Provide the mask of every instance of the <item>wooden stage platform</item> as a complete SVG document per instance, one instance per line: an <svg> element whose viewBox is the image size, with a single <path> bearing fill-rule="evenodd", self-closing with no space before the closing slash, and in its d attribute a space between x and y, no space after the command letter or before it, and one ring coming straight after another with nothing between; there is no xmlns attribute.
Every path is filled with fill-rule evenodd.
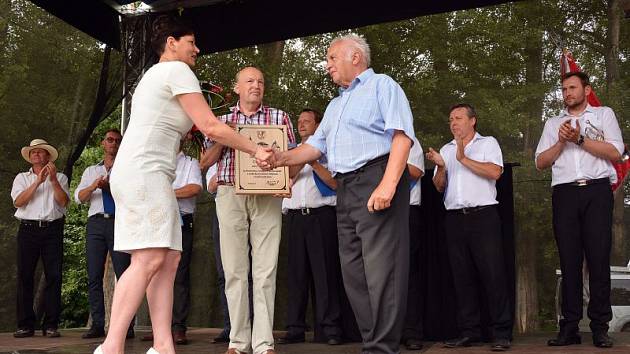
<svg viewBox="0 0 630 354"><path fill-rule="evenodd" d="M47 338L41 336L41 332L37 332L35 337L20 339L13 338L12 333L0 333L0 353L25 354L90 354L103 339L85 340L80 337L84 329L61 330L62 338ZM626 353L630 353L630 332L611 334L616 343L612 349L599 349L592 346L591 342L590 333L582 333L583 344L559 348L546 347L546 340L554 335L551 333L541 333L516 337L512 349L508 352L515 353L539 354L550 353ZM227 348L227 344L211 344L209 340L219 333L219 329L200 328L188 330L189 345L176 346L177 353L184 354L223 354ZM360 354L360 344L353 343L336 346L309 342L305 343L275 346L278 354ZM403 350L402 353L464 353L468 354L491 353L489 345L459 349L451 349L443 348L441 343L426 342L423 350L414 352ZM138 331L135 338L127 342L126 353L133 354L144 354L152 343L144 342L139 339L145 332ZM284 332L278 332L275 336L282 336Z"/></svg>

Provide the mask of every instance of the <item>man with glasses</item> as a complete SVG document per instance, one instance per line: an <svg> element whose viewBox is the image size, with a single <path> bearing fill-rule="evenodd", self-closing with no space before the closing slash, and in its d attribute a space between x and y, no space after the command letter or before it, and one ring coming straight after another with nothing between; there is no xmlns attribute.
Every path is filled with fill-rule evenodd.
<svg viewBox="0 0 630 354"><path fill-rule="evenodd" d="M122 139L120 131L116 129L109 129L101 143L104 153L104 159L97 164L89 167L84 171L79 185L76 189L74 197L77 203L89 203L87 229L86 250L88 278L88 295L92 324L89 330L81 336L85 339L104 337L105 317L103 285L104 270L107 254L110 253L115 274L118 279L130 264L130 255L122 252L113 251L114 237L114 224L115 208L114 201L109 189L109 175ZM133 321L127 333L127 338L134 338Z"/></svg>

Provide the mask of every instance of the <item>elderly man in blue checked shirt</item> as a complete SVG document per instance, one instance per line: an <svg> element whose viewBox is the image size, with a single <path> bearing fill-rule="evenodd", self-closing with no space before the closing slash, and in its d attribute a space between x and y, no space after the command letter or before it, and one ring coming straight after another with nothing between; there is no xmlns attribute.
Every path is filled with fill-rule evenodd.
<svg viewBox="0 0 630 354"><path fill-rule="evenodd" d="M407 99L401 87L388 76L374 73L370 67L370 49L364 39L354 34L334 39L327 52L327 70L332 79L340 88L339 95L329 103L322 122L312 137L296 149L276 155L275 166L294 165L317 160L324 153L328 159L328 166L337 181L337 219L341 264L345 287L363 338L363 353L398 353L406 305L409 262L409 180L406 164L414 134L412 113Z"/></svg>

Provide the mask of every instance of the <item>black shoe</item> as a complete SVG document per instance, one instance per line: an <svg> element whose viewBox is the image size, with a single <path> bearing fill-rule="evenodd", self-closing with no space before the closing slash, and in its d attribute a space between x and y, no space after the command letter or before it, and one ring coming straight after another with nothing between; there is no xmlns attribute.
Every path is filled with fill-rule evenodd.
<svg viewBox="0 0 630 354"><path fill-rule="evenodd" d="M34 336L34 331L33 329L21 328L12 334L16 338L23 338L30 337Z"/></svg>
<svg viewBox="0 0 630 354"><path fill-rule="evenodd" d="M215 344L224 343L229 343L230 341L229 335L229 331L224 330L216 337L212 339L211 343Z"/></svg>
<svg viewBox="0 0 630 354"><path fill-rule="evenodd" d="M286 336L278 338L276 341L277 344L288 344L301 343L305 342L305 337L303 333L301 334L293 334L291 335L287 334Z"/></svg>
<svg viewBox="0 0 630 354"><path fill-rule="evenodd" d="M592 340L593 340L593 344L595 347L602 348L612 348L613 346L613 342L606 332L600 332L598 333L593 333Z"/></svg>
<svg viewBox="0 0 630 354"><path fill-rule="evenodd" d="M131 339L135 338L135 332L133 327L129 327L126 335L126 339Z"/></svg>
<svg viewBox="0 0 630 354"><path fill-rule="evenodd" d="M409 338L404 341L404 344L407 350L420 350L423 348L423 344L421 340L413 338Z"/></svg>
<svg viewBox="0 0 630 354"><path fill-rule="evenodd" d="M561 331L556 338L548 340L547 345L550 346L565 346L577 344L581 344L581 338L579 334L577 333L572 333L570 334L566 333L562 333L562 331Z"/></svg>
<svg viewBox="0 0 630 354"><path fill-rule="evenodd" d="M479 345L480 343L480 338L464 337L448 340L444 342L444 347L448 348L469 347L475 345Z"/></svg>
<svg viewBox="0 0 630 354"><path fill-rule="evenodd" d="M91 327L88 331L81 336L81 338L85 339L100 338L105 336L105 333L104 328L100 327Z"/></svg>
<svg viewBox="0 0 630 354"><path fill-rule="evenodd" d="M43 329L42 331L42 335L45 337L56 338L61 336L59 331L57 330L59 329L48 328L50 329Z"/></svg>
<svg viewBox="0 0 630 354"><path fill-rule="evenodd" d="M328 338L327 343L329 345L339 345L343 344L343 340L339 337L335 336L332 336Z"/></svg>
<svg viewBox="0 0 630 354"><path fill-rule="evenodd" d="M499 352L506 351L510 349L511 348L511 344L510 340L506 339L497 339L493 344L491 348L492 351Z"/></svg>

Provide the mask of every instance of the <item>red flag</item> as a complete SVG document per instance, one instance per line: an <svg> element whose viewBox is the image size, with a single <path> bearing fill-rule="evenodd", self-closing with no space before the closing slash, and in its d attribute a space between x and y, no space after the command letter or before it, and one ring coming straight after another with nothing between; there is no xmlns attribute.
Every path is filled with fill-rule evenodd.
<svg viewBox="0 0 630 354"><path fill-rule="evenodd" d="M628 159L627 149L622 156L622 159L618 161L611 161L616 171L617 177L617 182L611 186L614 192L623 184L624 180L628 175L630 170L630 159ZM560 69L561 77L563 77L570 72L578 72L582 71L579 65L575 61L572 55L572 53L565 48L563 48L560 60ZM601 102L592 89L587 98L589 105L596 107L601 106Z"/></svg>
<svg viewBox="0 0 630 354"><path fill-rule="evenodd" d="M572 72L580 72L582 71L578 64L575 61L573 57L571 52L564 48L561 57L560 61L561 77L565 78L564 77L567 73ZM600 101L593 90L591 90L591 93L587 96L588 102L591 106L598 107L602 105Z"/></svg>

